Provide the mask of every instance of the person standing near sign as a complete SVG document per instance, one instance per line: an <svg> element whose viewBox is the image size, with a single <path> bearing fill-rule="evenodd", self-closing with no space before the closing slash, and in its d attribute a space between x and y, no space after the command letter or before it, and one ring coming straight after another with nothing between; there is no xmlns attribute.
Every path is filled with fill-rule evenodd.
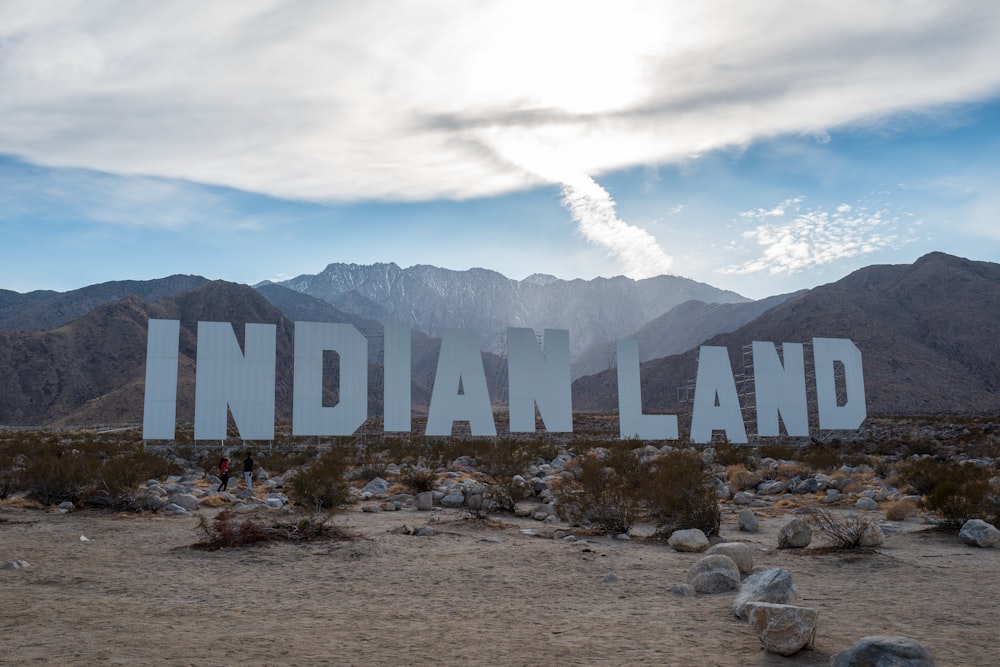
<svg viewBox="0 0 1000 667"><path fill-rule="evenodd" d="M220 460L219 464L220 474L220 484L216 492L221 492L226 491L229 479L229 466L231 461L228 456L223 456Z"/></svg>
<svg viewBox="0 0 1000 667"><path fill-rule="evenodd" d="M248 451L246 457L243 462L243 471L247 490L252 490L252 479L254 464L250 450Z"/></svg>

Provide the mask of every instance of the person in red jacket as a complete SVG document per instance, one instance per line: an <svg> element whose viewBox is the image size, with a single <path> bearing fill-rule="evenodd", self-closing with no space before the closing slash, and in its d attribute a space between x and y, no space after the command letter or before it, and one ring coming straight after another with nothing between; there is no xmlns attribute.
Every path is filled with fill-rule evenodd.
<svg viewBox="0 0 1000 667"><path fill-rule="evenodd" d="M229 472L230 458L226 456L221 457L219 462L220 476L220 484L216 492L221 492L226 491L229 479Z"/></svg>

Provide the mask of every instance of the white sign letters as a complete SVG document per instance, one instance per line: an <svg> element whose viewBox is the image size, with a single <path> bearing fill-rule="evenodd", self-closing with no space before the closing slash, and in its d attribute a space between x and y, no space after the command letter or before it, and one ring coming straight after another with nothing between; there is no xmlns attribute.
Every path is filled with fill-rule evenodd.
<svg viewBox="0 0 1000 667"><path fill-rule="evenodd" d="M243 439L269 440L274 438L276 345L275 324L246 324L244 351L229 323L199 322L195 392L195 440L223 440L230 412ZM368 363L366 338L351 324L297 322L294 335L292 431L295 436L337 436L354 434L368 418ZM569 336L566 330L546 330L540 342L532 329L509 328L507 365L510 433L534 433L536 410L548 432L572 433L572 413ZM443 335L428 413L426 436L451 436L455 422L468 422L473 436L495 436L497 431L476 334L452 328ZM781 359L773 343L755 341L752 345L757 435L778 436L781 421L790 436L809 435L803 344L783 343ZM855 429L867 418L860 350L848 339L813 338L813 352L818 417L820 429ZM746 428L727 349L702 345L699 352L690 437L695 442L709 442L716 431L722 431L730 442L747 443ZM154 319L149 321L143 428L144 440L173 440L176 415L180 322ZM642 413L639 353L635 340L617 341L620 437L671 441L679 437L677 416ZM383 331L384 429L388 432L410 432L410 334L407 325L389 322ZM338 402L334 406L323 405L323 355L330 350L339 356ZM837 402L837 377L842 378L846 401Z"/></svg>

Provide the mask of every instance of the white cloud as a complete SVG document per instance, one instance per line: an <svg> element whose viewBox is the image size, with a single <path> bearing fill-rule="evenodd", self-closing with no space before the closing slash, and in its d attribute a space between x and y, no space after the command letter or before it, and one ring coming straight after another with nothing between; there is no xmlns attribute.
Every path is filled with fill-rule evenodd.
<svg viewBox="0 0 1000 667"><path fill-rule="evenodd" d="M577 172L592 175L624 166L663 163L789 131L823 135L825 128L895 112L994 94L1000 84L1000 6L991 1L894 5L862 1L804 5L796 0L762 4L705 3L451 2L298 3L278 1L136 3L122 0L67 5L57 0L28 0L0 5L0 150L45 165L87 167L122 174L167 176L296 198L328 200L369 198L420 199L496 194L540 182L525 155L540 146L558 152Z"/></svg>
<svg viewBox="0 0 1000 667"><path fill-rule="evenodd" d="M869 254L911 240L902 238L897 231L898 215L891 214L888 210L870 211L862 206L838 205L833 212L804 208L801 197L785 201L767 212L762 209L741 213L740 217L751 219L774 217L781 219L760 224L742 233L745 239L755 242L762 249L759 257L739 265L722 269L719 273L744 275L765 273L772 275L793 274L847 258Z"/></svg>

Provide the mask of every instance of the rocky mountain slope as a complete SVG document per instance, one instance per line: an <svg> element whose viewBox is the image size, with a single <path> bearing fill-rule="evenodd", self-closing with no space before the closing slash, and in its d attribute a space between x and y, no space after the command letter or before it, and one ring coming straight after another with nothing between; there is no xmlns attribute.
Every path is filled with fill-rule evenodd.
<svg viewBox="0 0 1000 667"><path fill-rule="evenodd" d="M144 281L112 281L65 292L35 291L24 294L0 289L0 331L28 331L52 329L63 325L88 313L99 306L130 296L138 296L142 301L152 302L174 294L204 285L208 280L200 276L184 275L175 275L164 278Z"/></svg>
<svg viewBox="0 0 1000 667"><path fill-rule="evenodd" d="M291 415L294 323L258 291L245 285L216 281L150 303L134 295L96 307L82 317L53 330L0 332L0 425L13 426L117 424L141 422L144 397L146 337L149 318L181 320L178 386L178 420L193 422L197 321L231 322L242 346L245 322L277 324L276 417L288 421ZM381 352L381 325L337 312L326 305L300 301L309 298L292 292L290 297L307 321L349 322L368 336L373 360L369 364L369 412L380 416L382 401L380 370L377 360ZM412 331L412 394L415 412L427 411L441 340ZM484 366L491 396L499 397L500 358L484 353ZM329 388L335 388L339 373L332 358L325 369ZM277 287L267 291L277 302L290 296ZM326 392L331 405L336 401L335 389Z"/></svg>
<svg viewBox="0 0 1000 667"><path fill-rule="evenodd" d="M571 354L575 355L597 344L629 335L653 319L688 300L721 303L747 302L743 296L688 279L671 276L661 276L638 281L623 277L565 281L550 276L534 275L522 281L512 280L496 272L483 269L455 271L429 266L415 266L405 269L390 263L370 265L331 264L320 274L299 276L281 284L296 291L316 297L342 310L367 318L400 320L432 336L440 336L446 328L464 328L479 332L483 350L498 353L503 349L503 334L507 327L556 328L570 330Z"/></svg>
<svg viewBox="0 0 1000 667"><path fill-rule="evenodd" d="M837 282L816 288L776 306L734 332L714 336L704 344L727 347L735 374L743 371L743 347L755 340L776 342L809 342L813 337L850 338L862 352L868 412L872 415L1000 414L1000 348L994 343L1000 326L1000 264L973 261L934 252L909 265L873 266L859 270ZM683 421L689 407L679 399L678 389L697 377L697 348L685 353L645 362L641 367L643 399L646 412L679 413ZM617 409L616 375L612 369L574 382L574 408L578 410L612 411Z"/></svg>
<svg viewBox="0 0 1000 667"><path fill-rule="evenodd" d="M673 308L665 314L646 324L637 331L625 337L637 340L641 362L685 352L718 333L730 332L755 319L773 307L799 294L795 293L771 297L755 301L739 303L707 303L700 301L688 301ZM572 378L576 378L601 372L616 366L615 355L616 341L607 341L592 347L579 355L572 365Z"/></svg>

